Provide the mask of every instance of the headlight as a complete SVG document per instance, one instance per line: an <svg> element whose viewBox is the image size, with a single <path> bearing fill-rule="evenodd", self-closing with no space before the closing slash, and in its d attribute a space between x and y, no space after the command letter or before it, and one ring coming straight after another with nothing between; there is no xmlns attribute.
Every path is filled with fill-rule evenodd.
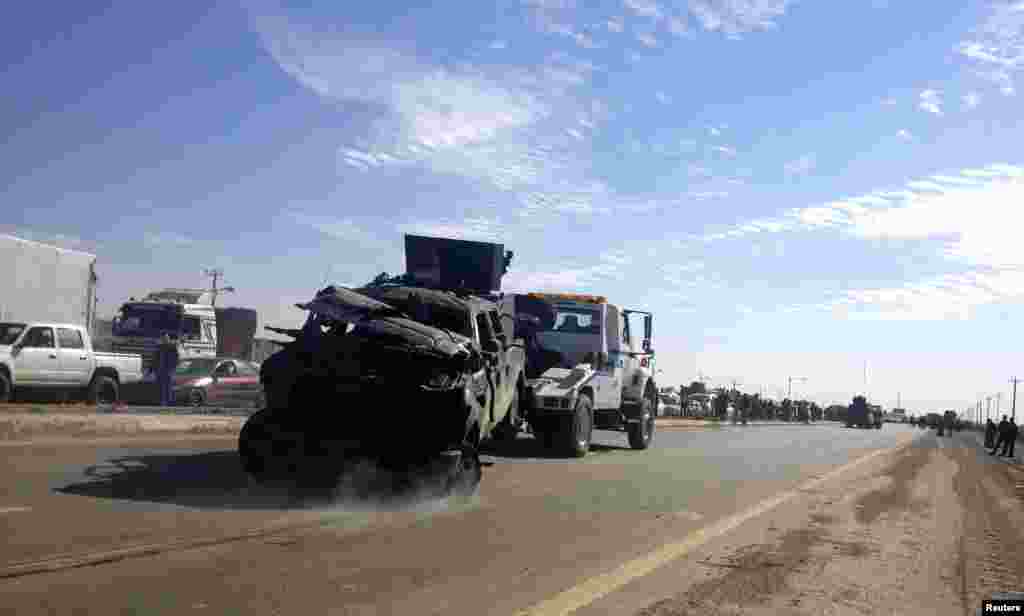
<svg viewBox="0 0 1024 616"><path fill-rule="evenodd" d="M455 383L455 379L452 374L446 371L436 371L430 376L426 382L426 387L437 389L446 389L451 387Z"/></svg>

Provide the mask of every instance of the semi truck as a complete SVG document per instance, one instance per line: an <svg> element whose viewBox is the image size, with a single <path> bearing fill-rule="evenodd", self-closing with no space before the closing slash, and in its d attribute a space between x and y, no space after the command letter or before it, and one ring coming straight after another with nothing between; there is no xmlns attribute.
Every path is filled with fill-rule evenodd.
<svg viewBox="0 0 1024 616"><path fill-rule="evenodd" d="M152 371L161 337L166 334L177 341L181 359L202 357L209 358L220 357L251 360L254 352L254 340L258 324L258 315L255 310L234 307L220 308L209 304L209 291L193 289L166 289L148 294L142 301L131 300L121 306L112 324L111 347L116 352L139 353L143 358L143 365L146 372Z"/></svg>
<svg viewBox="0 0 1024 616"><path fill-rule="evenodd" d="M97 278L95 268L96 256L90 253L66 249L0 233L0 321L12 322L43 321L69 323L85 327L91 334L95 315Z"/></svg>

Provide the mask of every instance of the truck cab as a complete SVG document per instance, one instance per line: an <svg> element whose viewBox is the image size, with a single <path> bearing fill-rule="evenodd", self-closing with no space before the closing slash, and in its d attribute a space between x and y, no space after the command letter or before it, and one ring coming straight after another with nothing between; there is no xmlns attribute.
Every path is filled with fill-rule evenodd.
<svg viewBox="0 0 1024 616"><path fill-rule="evenodd" d="M585 455L589 448L593 429L626 431L633 449L646 449L652 440L658 400L654 375L654 353L651 343L652 315L648 312L623 309L607 302L605 297L591 295L531 293L516 297L516 313L526 313L534 316L535 324L527 354L528 375L524 405L526 417L534 433L549 447L559 447L578 457Z"/></svg>
<svg viewBox="0 0 1024 616"><path fill-rule="evenodd" d="M141 358L137 355L94 352L88 329L75 324L38 322L1 322L0 327L0 401L8 401L15 393L27 390L59 391L64 393L83 392L90 402L113 403L119 400L119 389L122 384L135 382L141 379Z"/></svg>
<svg viewBox="0 0 1024 616"><path fill-rule="evenodd" d="M213 306L196 303L184 303L199 301L199 297L168 297L165 292L150 294L144 301L131 301L123 304L114 320L112 330L112 347L115 352L136 353L143 357L143 372L151 372L155 365L155 358L161 337L166 334L178 341L181 359L196 357L217 357L217 330L216 313Z"/></svg>

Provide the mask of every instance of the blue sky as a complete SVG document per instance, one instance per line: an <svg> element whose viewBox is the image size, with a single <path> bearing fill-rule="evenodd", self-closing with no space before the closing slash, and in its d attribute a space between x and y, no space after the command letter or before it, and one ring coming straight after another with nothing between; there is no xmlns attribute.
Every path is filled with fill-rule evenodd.
<svg viewBox="0 0 1024 616"><path fill-rule="evenodd" d="M44 3L13 8L0 44L6 96L1 99L3 231L97 253L102 312L156 287L204 285L201 268L219 265L237 291L230 302L257 308L267 324L296 325L303 315L291 305L308 297L325 280L355 284L402 268L402 232L500 241L517 253L506 289L596 292L628 307L653 309L662 380L673 385L703 375L778 394L789 375L808 377L796 390L822 402L846 400L864 387L864 361L869 363L868 391L886 405L901 391L905 407L965 407L981 396L1005 390L1020 362L1024 255L1019 238L1024 189L1019 87L1024 61L1024 2L885 2L829 3L806 0L692 0L688 2L529 0L498 3L260 2L75 3L53 10Z"/></svg>

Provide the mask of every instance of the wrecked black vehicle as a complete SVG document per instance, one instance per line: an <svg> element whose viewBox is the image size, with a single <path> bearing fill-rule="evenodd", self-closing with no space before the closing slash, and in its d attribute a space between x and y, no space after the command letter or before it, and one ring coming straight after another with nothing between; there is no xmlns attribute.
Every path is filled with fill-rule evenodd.
<svg viewBox="0 0 1024 616"><path fill-rule="evenodd" d="M262 364L260 378L268 404L245 423L239 439L239 451L245 471L258 481L292 480L311 485L330 485L351 467L367 461L395 472L424 473L439 493L472 494L481 479L480 444L487 439L513 439L523 423L517 406L523 386L525 357L522 343L512 339L512 328L498 304L477 296L415 286L382 284L353 290L334 286L321 290L311 302L296 305L310 313L302 330L276 330L295 339Z"/></svg>

